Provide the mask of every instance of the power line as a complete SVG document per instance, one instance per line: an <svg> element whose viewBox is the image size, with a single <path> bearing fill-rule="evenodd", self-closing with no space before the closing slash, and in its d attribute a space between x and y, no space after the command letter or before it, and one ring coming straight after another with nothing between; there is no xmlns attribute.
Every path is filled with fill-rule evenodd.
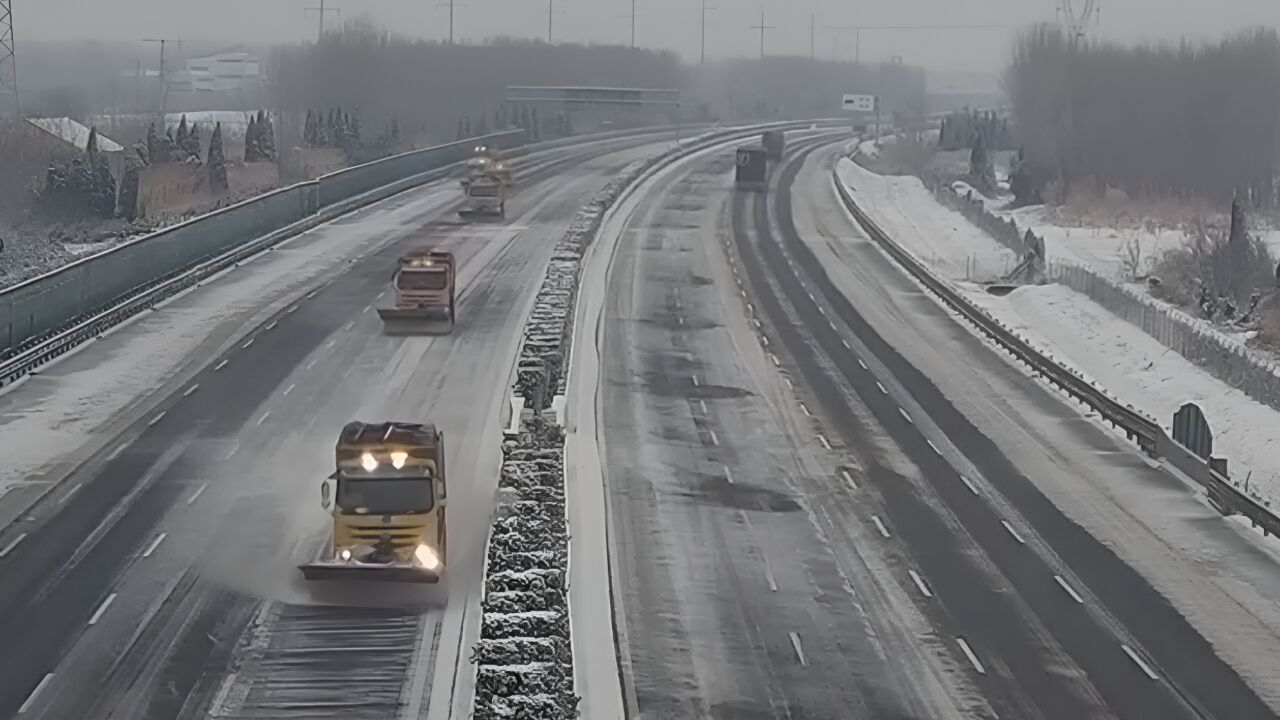
<svg viewBox="0 0 1280 720"><path fill-rule="evenodd" d="M159 115L163 127L166 109L168 84L166 70L166 55L165 51L167 43L175 41L173 39L165 38L143 38L141 41L145 43L158 43L160 48L158 78L158 99Z"/></svg>
<svg viewBox="0 0 1280 720"><path fill-rule="evenodd" d="M918 25L863 25L841 26L822 26L824 30L851 31L854 35L854 61L856 65L860 60L860 36L862 31L946 31L969 30L1014 29L1021 26L1006 24L971 24L941 25L922 24Z"/></svg>
<svg viewBox="0 0 1280 720"><path fill-rule="evenodd" d="M552 44L553 14L565 14L565 11L554 12L554 6L555 0L548 0L547 23L547 40L548 44Z"/></svg>
<svg viewBox="0 0 1280 720"><path fill-rule="evenodd" d="M332 12L341 15L341 10L337 8L325 8L325 0L319 0L319 7L310 7L304 8L304 15L309 12L316 12L318 15L318 25L317 44L323 40L324 28L324 21L326 13Z"/></svg>
<svg viewBox="0 0 1280 720"><path fill-rule="evenodd" d="M21 117L21 110L18 91L17 62L15 39L13 24L12 0L0 0L0 95L11 94L13 98L14 112L16 116Z"/></svg>
<svg viewBox="0 0 1280 720"><path fill-rule="evenodd" d="M1058 12L1069 35L1073 40L1083 40L1088 26L1097 22L1100 15L1100 7L1097 0L1060 0Z"/></svg>
<svg viewBox="0 0 1280 720"><path fill-rule="evenodd" d="M765 11L762 6L760 24L751 28L760 31L760 56L762 60L765 55L765 32L769 29L774 29L775 26L765 25Z"/></svg>

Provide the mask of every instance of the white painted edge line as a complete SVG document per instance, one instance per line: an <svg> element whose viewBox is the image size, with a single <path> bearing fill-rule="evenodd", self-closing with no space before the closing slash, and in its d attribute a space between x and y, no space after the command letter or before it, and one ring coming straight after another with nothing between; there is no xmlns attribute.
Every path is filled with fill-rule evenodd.
<svg viewBox="0 0 1280 720"><path fill-rule="evenodd" d="M977 489L967 477L963 475L960 475L960 478L970 492L976 496L980 494Z"/></svg>
<svg viewBox="0 0 1280 720"><path fill-rule="evenodd" d="M250 338L242 345L242 349L247 349L253 345L255 338Z"/></svg>
<svg viewBox="0 0 1280 720"><path fill-rule="evenodd" d="M187 501L187 505L189 506L195 503L200 497L203 493L207 487L207 483L202 483L190 497Z"/></svg>
<svg viewBox="0 0 1280 720"><path fill-rule="evenodd" d="M885 538L890 538L891 536L888 530L878 515L873 515L872 520L880 534Z"/></svg>
<svg viewBox="0 0 1280 720"><path fill-rule="evenodd" d="M1025 544L1025 541L1007 521L1003 520L1000 522L1010 535L1020 544Z"/></svg>
<svg viewBox="0 0 1280 720"><path fill-rule="evenodd" d="M839 472L842 478L853 490L857 490L858 487L851 474L848 470L842 468Z"/></svg>
<svg viewBox="0 0 1280 720"><path fill-rule="evenodd" d="M821 445L827 450L831 450L832 446L828 440L825 435L820 433L817 437Z"/></svg>
<svg viewBox="0 0 1280 720"><path fill-rule="evenodd" d="M797 633L793 631L788 633L794 651L802 667L806 667L808 665L807 660L802 647L800 639Z"/></svg>
<svg viewBox="0 0 1280 720"><path fill-rule="evenodd" d="M877 387L881 393L886 395L888 394L887 390L883 385L883 384L878 381L876 383Z"/></svg>
<svg viewBox="0 0 1280 720"><path fill-rule="evenodd" d="M0 559L6 556L10 553L27 537L28 533L23 533L19 535L5 547L0 552Z"/></svg>
<svg viewBox="0 0 1280 720"><path fill-rule="evenodd" d="M257 421L256 425L260 426L268 419L271 414L270 411L265 412Z"/></svg>
<svg viewBox="0 0 1280 720"><path fill-rule="evenodd" d="M89 620L87 625L94 626L117 597L117 593L113 593L108 596L98 608Z"/></svg>
<svg viewBox="0 0 1280 720"><path fill-rule="evenodd" d="M188 397L198 390L200 386L199 387L199 383L191 385L183 394L183 398Z"/></svg>
<svg viewBox="0 0 1280 720"><path fill-rule="evenodd" d="M83 483L79 483L73 487L57 501L59 505L63 504L66 502L76 493L83 487Z"/></svg>
<svg viewBox="0 0 1280 720"><path fill-rule="evenodd" d="M803 413L807 416L812 416L812 414L807 406L804 402L798 403Z"/></svg>
<svg viewBox="0 0 1280 720"><path fill-rule="evenodd" d="M717 435L714 430L709 430L709 436L711 441L714 446L719 446L720 443Z"/></svg>
<svg viewBox="0 0 1280 720"><path fill-rule="evenodd" d="M274 320L266 326L265 330L269 331L274 329L278 326L279 320Z"/></svg>
<svg viewBox="0 0 1280 720"><path fill-rule="evenodd" d="M225 359L218 363L213 370L218 371L224 368L229 362L229 360Z"/></svg>
<svg viewBox="0 0 1280 720"><path fill-rule="evenodd" d="M933 593L924 581L922 577L914 570L909 570L908 573L914 583L925 598L933 598Z"/></svg>
<svg viewBox="0 0 1280 720"><path fill-rule="evenodd" d="M1158 680L1159 676L1144 662L1130 646L1122 644L1122 649L1127 656L1136 664L1149 679L1154 680Z"/></svg>
<svg viewBox="0 0 1280 720"><path fill-rule="evenodd" d="M167 533L159 533L142 554L141 557L146 558L150 557L167 536Z"/></svg>
<svg viewBox="0 0 1280 720"><path fill-rule="evenodd" d="M730 484L734 484L734 480L732 472L730 468L726 465L722 466L723 474L726 480Z"/></svg>
<svg viewBox="0 0 1280 720"><path fill-rule="evenodd" d="M146 424L150 427L155 425L163 419L167 413L167 411L163 411L156 415Z"/></svg>
<svg viewBox="0 0 1280 720"><path fill-rule="evenodd" d="M1059 575L1054 575L1054 578L1058 585L1077 603L1083 605L1085 600L1070 586L1064 578Z"/></svg>
<svg viewBox="0 0 1280 720"><path fill-rule="evenodd" d="M977 672L982 675L986 674L985 668L975 654L967 642L962 638L957 638L956 642L966 657Z"/></svg>
<svg viewBox="0 0 1280 720"><path fill-rule="evenodd" d="M937 455L941 456L943 454L938 447L930 440L925 440L929 446Z"/></svg>
<svg viewBox="0 0 1280 720"><path fill-rule="evenodd" d="M282 396L286 396L292 392L296 388L296 384L292 384L282 392Z"/></svg>
<svg viewBox="0 0 1280 720"><path fill-rule="evenodd" d="M909 414L903 408L899 407L898 410L899 414L910 424L914 424Z"/></svg>
<svg viewBox="0 0 1280 720"><path fill-rule="evenodd" d="M54 676L54 673L47 673L18 710L19 715L26 713L31 707L44 689Z"/></svg>

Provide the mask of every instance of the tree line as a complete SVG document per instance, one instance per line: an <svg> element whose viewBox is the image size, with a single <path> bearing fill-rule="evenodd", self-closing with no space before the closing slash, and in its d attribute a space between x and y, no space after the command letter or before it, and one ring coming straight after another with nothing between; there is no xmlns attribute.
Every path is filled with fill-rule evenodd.
<svg viewBox="0 0 1280 720"><path fill-rule="evenodd" d="M1238 196L1255 207L1274 208L1280 203L1276 181L1280 151L1280 45L1275 30L1257 29L1229 36L1216 43L1124 46L1111 43L1087 43L1070 39L1057 27L1042 24L1018 35L1004 82L1012 103L1022 147L1022 165L1035 180L1034 191L1047 184L1058 200L1080 186L1100 194L1115 187L1135 197L1200 197L1225 203Z"/></svg>

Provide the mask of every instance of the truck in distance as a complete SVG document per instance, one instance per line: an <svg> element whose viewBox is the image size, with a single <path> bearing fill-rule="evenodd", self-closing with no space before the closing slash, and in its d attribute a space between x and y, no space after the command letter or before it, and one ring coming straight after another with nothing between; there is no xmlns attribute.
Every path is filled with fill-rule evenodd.
<svg viewBox="0 0 1280 720"><path fill-rule="evenodd" d="M735 183L737 187L745 190L756 191L764 190L767 182L768 159L766 149L760 145L748 145L737 148L736 160Z"/></svg>
<svg viewBox="0 0 1280 720"><path fill-rule="evenodd" d="M444 434L433 425L398 422L369 423L353 421L342 428L335 448L336 470L321 486L321 505L333 517L330 541L316 561L299 567L307 580L365 581L407 583L437 583L447 563L446 498L447 487L444 456Z"/></svg>
<svg viewBox="0 0 1280 720"><path fill-rule="evenodd" d="M782 130L767 130L762 135L762 145L766 149L769 160L777 162L782 159L785 149L785 136Z"/></svg>
<svg viewBox="0 0 1280 720"><path fill-rule="evenodd" d="M459 211L460 218L466 219L487 217L492 218L505 218L505 201L507 196L508 184L493 176L482 176L477 178L464 182L464 205Z"/></svg>
<svg viewBox="0 0 1280 720"><path fill-rule="evenodd" d="M453 253L432 248L418 248L407 252L399 259L397 268L393 276L393 306L376 308L384 326L387 335L425 335L446 334L452 331L455 322L456 268Z"/></svg>

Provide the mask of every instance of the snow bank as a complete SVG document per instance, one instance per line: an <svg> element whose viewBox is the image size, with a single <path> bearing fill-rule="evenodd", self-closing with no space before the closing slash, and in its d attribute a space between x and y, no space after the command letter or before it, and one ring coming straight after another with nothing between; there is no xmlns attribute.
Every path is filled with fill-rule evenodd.
<svg viewBox="0 0 1280 720"><path fill-rule="evenodd" d="M862 168L850 160L841 158L836 167L841 180L872 219L897 242L946 277L959 280L994 280L1010 272L1017 264L1016 256L962 216L940 205L920 179L909 176L881 176Z"/></svg>
<svg viewBox="0 0 1280 720"><path fill-rule="evenodd" d="M1272 503L1280 503L1280 412L1254 401L1171 350L1132 324L1120 319L1086 297L1060 285L1021 287L1005 298L997 298L975 288L967 293L970 300L986 310L1044 351L1076 368L1124 402L1156 417L1168 427L1175 411L1185 403L1194 402L1204 410L1215 438L1214 454L1228 458L1232 480L1241 488L1247 479L1250 492Z"/></svg>

